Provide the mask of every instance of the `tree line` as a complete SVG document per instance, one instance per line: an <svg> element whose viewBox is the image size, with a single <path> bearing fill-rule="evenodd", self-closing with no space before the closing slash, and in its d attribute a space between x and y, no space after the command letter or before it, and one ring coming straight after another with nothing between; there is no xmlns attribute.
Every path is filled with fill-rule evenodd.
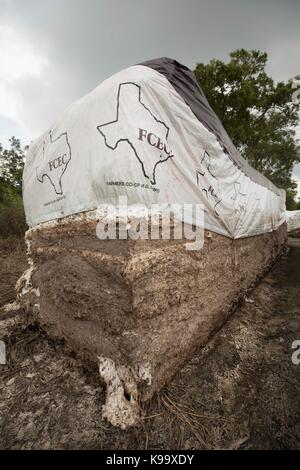
<svg viewBox="0 0 300 470"><path fill-rule="evenodd" d="M13 236L22 236L26 228L25 218L22 200L22 175L25 157L25 148L22 147L19 139L12 137L10 140L10 149L4 149L0 142L0 236L4 237Z"/></svg>

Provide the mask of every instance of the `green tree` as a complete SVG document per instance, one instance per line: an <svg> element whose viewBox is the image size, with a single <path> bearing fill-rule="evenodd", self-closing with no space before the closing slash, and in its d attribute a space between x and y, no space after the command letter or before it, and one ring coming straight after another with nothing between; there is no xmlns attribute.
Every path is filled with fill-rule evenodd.
<svg viewBox="0 0 300 470"><path fill-rule="evenodd" d="M25 219L22 201L22 173L24 165L24 159L25 155L19 139L12 137L10 140L10 148L5 150L0 143L0 235L4 237L15 235L19 236L23 235L26 228Z"/></svg>
<svg viewBox="0 0 300 470"><path fill-rule="evenodd" d="M230 59L228 63L215 59L206 64L198 63L195 72L196 77L210 104L222 122L233 142L244 157L259 171L269 178L273 183L287 191L287 208L291 208L295 202L296 184L292 179L292 172L294 164L300 161L300 148L295 137L295 128L299 123L299 104L292 102L292 93L299 88L298 82L300 75L285 82L276 83L266 72L267 54L260 51L239 49L230 54Z"/></svg>
<svg viewBox="0 0 300 470"><path fill-rule="evenodd" d="M14 137L9 140L10 142L10 149L4 149L0 142L0 180L4 186L11 186L18 194L22 195L22 175L24 164L25 157L24 150L21 146L20 140Z"/></svg>

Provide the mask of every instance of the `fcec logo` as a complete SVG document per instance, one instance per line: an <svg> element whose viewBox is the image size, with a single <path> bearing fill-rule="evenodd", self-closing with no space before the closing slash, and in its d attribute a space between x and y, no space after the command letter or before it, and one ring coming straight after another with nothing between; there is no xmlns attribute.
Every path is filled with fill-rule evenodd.
<svg viewBox="0 0 300 470"><path fill-rule="evenodd" d="M51 131L50 131L47 139L43 143L43 158L40 166L36 168L36 172L37 180L41 183L45 183L46 179L50 182L56 194L61 196L63 193L63 188L62 184L63 176L71 159L71 148L68 139L67 132L61 133L57 138L53 139Z"/></svg>
<svg viewBox="0 0 300 470"><path fill-rule="evenodd" d="M115 150L125 144L137 159L140 165L143 175L149 180L152 185L156 185L156 172L158 165L163 163L174 157L173 150L168 146L169 127L161 120L146 106L141 97L141 86L131 82L120 83L118 89L115 115L115 119L97 126L98 130L103 137L106 146L111 150Z"/></svg>

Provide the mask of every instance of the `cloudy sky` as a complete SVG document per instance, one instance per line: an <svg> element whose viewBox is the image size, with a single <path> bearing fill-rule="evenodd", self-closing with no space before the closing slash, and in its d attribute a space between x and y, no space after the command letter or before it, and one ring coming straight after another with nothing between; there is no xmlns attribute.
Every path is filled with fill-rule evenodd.
<svg viewBox="0 0 300 470"><path fill-rule="evenodd" d="M277 80L285 80L300 73L300 0L94 0L0 0L0 142L6 145L11 134L20 137L25 144L44 131L69 104L92 89L104 79L123 68L148 59L163 56L173 57L193 69L198 62L206 62L213 58L227 60L229 52L237 48L258 49L268 52L269 56L268 72ZM300 185L300 164L294 173Z"/></svg>

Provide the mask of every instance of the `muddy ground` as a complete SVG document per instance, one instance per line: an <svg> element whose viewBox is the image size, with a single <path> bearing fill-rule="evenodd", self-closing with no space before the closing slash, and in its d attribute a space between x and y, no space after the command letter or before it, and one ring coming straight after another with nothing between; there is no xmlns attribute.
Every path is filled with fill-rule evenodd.
<svg viewBox="0 0 300 470"><path fill-rule="evenodd" d="M118 431L101 418L101 407L104 403L105 391L95 371L72 355L62 343L53 342L37 326L26 328L17 323L7 341L7 365L0 365L0 448L5 449L180 449L300 449L300 365L294 365L291 360L293 341L300 338L300 241L294 238L287 253L279 259L273 268L204 350L198 352L195 356L174 379L172 383L153 399L145 409L141 425L128 431ZM25 253L19 244L14 247L0 243L0 306L14 299L14 284L26 265Z"/></svg>

